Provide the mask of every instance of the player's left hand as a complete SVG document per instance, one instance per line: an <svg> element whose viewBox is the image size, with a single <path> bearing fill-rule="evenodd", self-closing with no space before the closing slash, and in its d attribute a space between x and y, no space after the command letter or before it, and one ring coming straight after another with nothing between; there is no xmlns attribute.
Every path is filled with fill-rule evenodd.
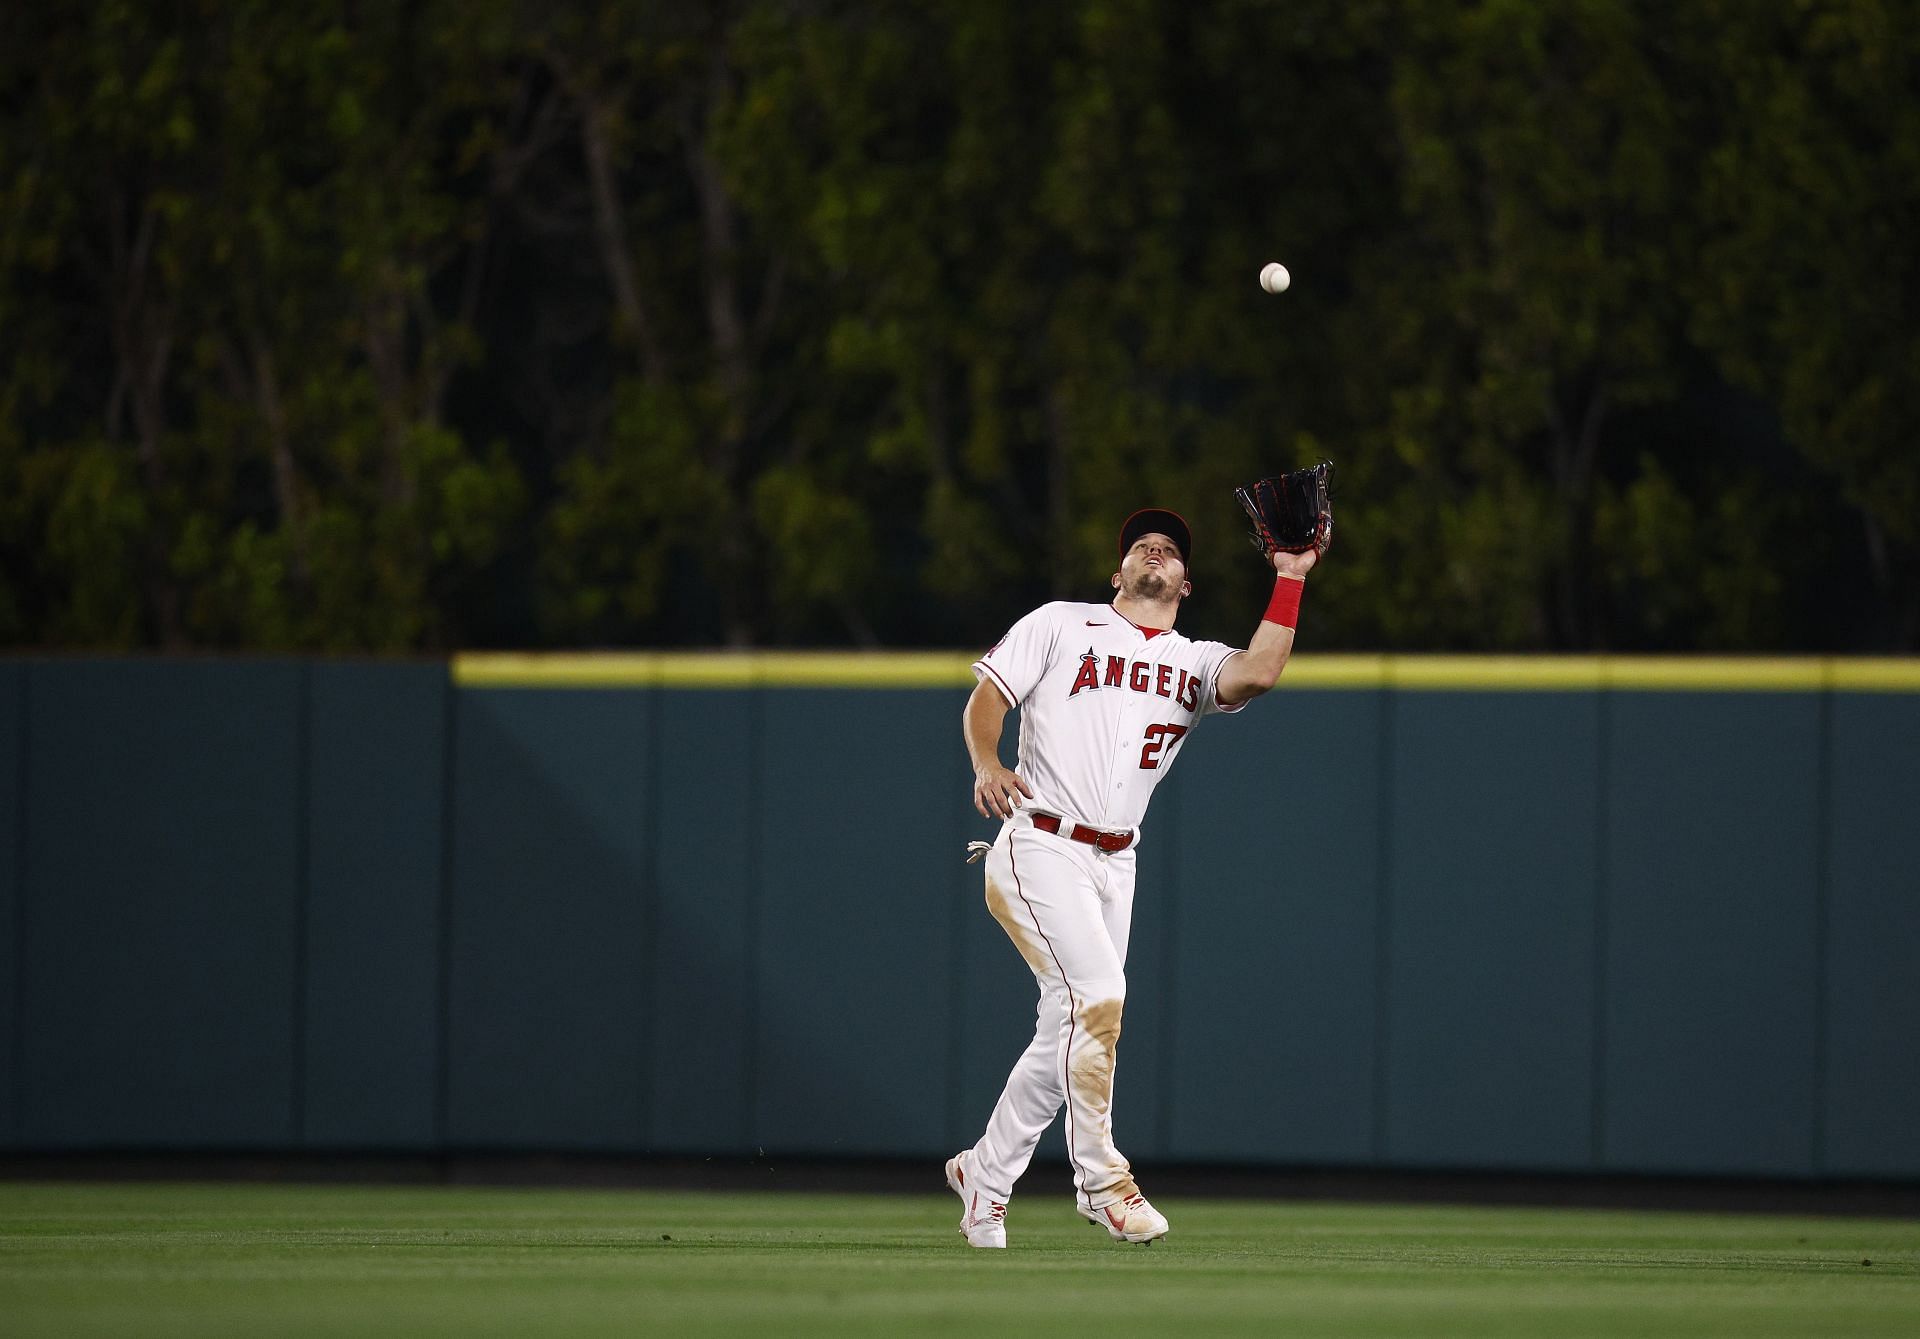
<svg viewBox="0 0 1920 1339"><path fill-rule="evenodd" d="M1278 575L1304 579L1317 563L1319 555L1317 550L1310 548L1300 553L1277 551L1271 555L1274 568Z"/></svg>

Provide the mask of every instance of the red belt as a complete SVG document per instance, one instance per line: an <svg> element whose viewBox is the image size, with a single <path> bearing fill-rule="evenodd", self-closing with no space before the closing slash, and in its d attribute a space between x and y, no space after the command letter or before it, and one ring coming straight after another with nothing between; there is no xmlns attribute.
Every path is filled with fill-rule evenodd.
<svg viewBox="0 0 1920 1339"><path fill-rule="evenodd" d="M1057 835L1062 835L1073 841L1091 845L1104 852L1112 853L1124 850L1132 843L1134 834L1130 832L1109 832L1075 823L1064 832L1062 820L1057 816L1036 812L1032 818L1033 826L1041 831Z"/></svg>

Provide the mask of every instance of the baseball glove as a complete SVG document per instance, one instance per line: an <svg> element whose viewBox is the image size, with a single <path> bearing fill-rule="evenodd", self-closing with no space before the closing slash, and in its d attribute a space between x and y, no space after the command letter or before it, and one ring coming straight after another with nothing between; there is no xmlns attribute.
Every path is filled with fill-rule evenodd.
<svg viewBox="0 0 1920 1339"><path fill-rule="evenodd" d="M1301 553L1312 547L1323 557L1333 541L1333 522L1330 499L1333 470L1331 462L1322 461L1318 466L1260 480L1234 491L1253 524L1252 541L1265 557L1277 552Z"/></svg>

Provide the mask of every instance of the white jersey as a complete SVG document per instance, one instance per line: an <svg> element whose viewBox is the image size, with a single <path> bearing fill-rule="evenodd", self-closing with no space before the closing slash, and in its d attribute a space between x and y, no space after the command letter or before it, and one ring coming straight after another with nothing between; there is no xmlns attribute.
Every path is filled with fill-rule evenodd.
<svg viewBox="0 0 1920 1339"><path fill-rule="evenodd" d="M1220 668L1238 649L1219 642L1190 640L1176 631L1141 629L1108 605L1054 601L1026 615L972 667L977 677L991 680L1021 715L1017 771L1035 793L1027 806L1108 830L1138 829L1153 792L1201 715L1239 710L1219 705L1216 694Z"/></svg>

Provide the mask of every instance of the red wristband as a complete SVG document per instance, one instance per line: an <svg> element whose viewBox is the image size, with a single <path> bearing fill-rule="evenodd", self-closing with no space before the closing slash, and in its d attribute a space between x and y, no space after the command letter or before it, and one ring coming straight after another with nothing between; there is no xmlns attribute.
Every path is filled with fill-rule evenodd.
<svg viewBox="0 0 1920 1339"><path fill-rule="evenodd" d="M1302 579L1277 576L1269 605L1262 617L1264 621L1270 621L1292 630L1297 626L1299 611L1305 583Z"/></svg>

